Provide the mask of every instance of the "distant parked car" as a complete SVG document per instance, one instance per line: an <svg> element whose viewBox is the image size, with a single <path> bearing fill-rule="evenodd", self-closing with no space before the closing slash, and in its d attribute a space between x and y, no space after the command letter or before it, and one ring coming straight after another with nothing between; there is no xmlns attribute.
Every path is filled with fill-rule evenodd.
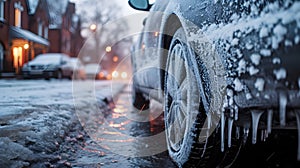
<svg viewBox="0 0 300 168"><path fill-rule="evenodd" d="M71 58L71 62L73 67L73 79L80 79L84 80L86 77L85 68L83 64L80 59L76 58Z"/></svg>
<svg viewBox="0 0 300 168"><path fill-rule="evenodd" d="M45 54L41 54L39 55L31 61L25 64L22 68L22 74L24 78L42 77L47 79L52 78L58 78L56 79L67 78L72 79L73 72L73 68L68 55L60 53L47 53Z"/></svg>
<svg viewBox="0 0 300 168"><path fill-rule="evenodd" d="M85 67L86 78L89 79L100 79L100 75L101 67L99 64L93 63L89 63L91 64L86 64Z"/></svg>

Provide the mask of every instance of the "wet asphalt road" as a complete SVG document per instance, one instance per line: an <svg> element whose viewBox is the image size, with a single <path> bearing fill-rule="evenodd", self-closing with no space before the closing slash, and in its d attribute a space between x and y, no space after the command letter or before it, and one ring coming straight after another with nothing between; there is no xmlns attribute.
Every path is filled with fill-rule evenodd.
<svg viewBox="0 0 300 168"><path fill-rule="evenodd" d="M150 112L145 111L141 112L134 109L131 105L131 91L129 85L114 99L114 104L111 104L111 110L97 121L97 128L91 129L89 125L85 124L84 127L90 138L85 141L83 147L76 151L70 162L73 167L108 167L106 168L119 167L166 167L170 168L177 167L168 156L165 139L162 104L151 100ZM282 133L275 134L277 130L274 130L274 135L270 136L267 142L259 142L255 145L251 144L251 140L249 137L247 142L240 151L238 156L230 156L236 158L234 163L230 167L236 168L241 167L281 167L296 168L299 164L296 160L296 148L297 136L296 131L292 131L281 134Z"/></svg>
<svg viewBox="0 0 300 168"><path fill-rule="evenodd" d="M131 89L129 85L123 89L122 83L116 83L111 86L110 82L99 82L95 85L96 97L105 97L111 95L111 89L118 93L109 106L101 100L98 111L91 105L100 103L93 101L94 92L90 91L93 82L73 83L73 89L70 81L31 81L8 80L0 82L2 95L1 103L0 136L10 149L2 148L2 157L0 163L4 162L12 167L11 162L27 161L23 164L38 167L62 167L88 168L101 167L113 168L118 167L176 167L169 157L167 151L165 139L162 104L151 100L151 111L137 111L131 105ZM251 138L248 138L248 142L241 151L232 167L281 167L296 168L300 166L296 161L297 151L297 130L279 132L273 129L272 134L265 142L259 142L255 145L251 145ZM28 153L32 153L28 149L34 151L37 157L27 159ZM14 158L16 150L22 157ZM51 92L45 93L44 89L50 89ZM78 101L72 101L76 94ZM48 151L49 144L53 150ZM8 167L1 163L0 167ZM74 104L79 103L74 110ZM49 135L56 135L60 138L54 137ZM40 130L37 133L31 130ZM81 122L79 124L76 115ZM62 135L55 132L63 133Z"/></svg>
<svg viewBox="0 0 300 168"><path fill-rule="evenodd" d="M168 155L166 147L164 129L163 114L161 105L153 100L151 103L151 111L141 112L134 109L131 105L131 93L130 86L127 86L118 96L114 98L114 102L111 106L111 111L105 113L103 117L99 117L99 120L94 120L95 123L89 125L85 123L83 127L88 134L89 138L85 139L84 144L73 153L70 157L73 157L69 161L73 167L104 167L108 168L123 167L166 167L171 168L176 166L171 160ZM90 128L96 124L97 124L97 128Z"/></svg>

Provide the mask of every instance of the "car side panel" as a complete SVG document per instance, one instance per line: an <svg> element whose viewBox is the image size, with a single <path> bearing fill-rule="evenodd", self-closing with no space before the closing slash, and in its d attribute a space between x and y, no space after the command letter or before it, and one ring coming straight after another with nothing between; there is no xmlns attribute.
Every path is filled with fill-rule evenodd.
<svg viewBox="0 0 300 168"><path fill-rule="evenodd" d="M220 57L227 72L228 85L236 92L236 101L242 108L257 107L278 106L279 94L280 90L287 92L291 90L299 90L299 84L300 71L295 62L299 62L299 56L300 51L299 40L300 36L299 23L300 18L292 15L299 15L300 8L298 4L280 0L251 2L247 1L238 1L234 2L228 1L206 1L196 2L192 0L183 1L181 0L175 0L170 2L166 10L166 14L175 13L178 17L185 28L187 34L194 33L204 33L209 41L215 46L217 52ZM198 28L198 30L190 32L188 21ZM253 55L259 55L259 63L255 63L255 59ZM264 83L263 89L260 89L258 80ZM263 29L268 29L266 35L263 35ZM162 20L163 24L168 22ZM239 84L243 89L238 88ZM168 27L167 23L164 27ZM282 78L279 74L283 74Z"/></svg>

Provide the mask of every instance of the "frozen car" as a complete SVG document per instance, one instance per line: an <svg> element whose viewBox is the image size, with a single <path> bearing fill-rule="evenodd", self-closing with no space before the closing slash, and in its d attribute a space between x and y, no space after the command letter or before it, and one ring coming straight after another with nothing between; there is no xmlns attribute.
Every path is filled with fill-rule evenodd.
<svg viewBox="0 0 300 168"><path fill-rule="evenodd" d="M150 98L159 99L164 102L166 137L169 155L180 167L198 166L213 167L227 165L222 160L231 163L230 158L233 159L238 150L237 148L248 140L254 144L260 139L266 140L273 130L298 129L299 138L300 116L300 96L299 92L300 82L300 70L298 66L300 59L300 2L292 0L287 1L281 0L266 1L262 0L251 1L211 0L198 1L194 0L158 0L151 6L148 0L129 0L129 5L138 10L150 11L140 36L132 51L132 64L134 69L133 86L133 105L140 110L148 109ZM298 160L300 160L300 140L298 140Z"/></svg>
<svg viewBox="0 0 300 168"><path fill-rule="evenodd" d="M47 79L52 78L58 78L56 79L67 78L72 79L73 72L73 68L68 55L61 53L48 53L44 54L41 54L37 56L31 61L25 64L22 68L22 74L24 78L41 77L43 77Z"/></svg>

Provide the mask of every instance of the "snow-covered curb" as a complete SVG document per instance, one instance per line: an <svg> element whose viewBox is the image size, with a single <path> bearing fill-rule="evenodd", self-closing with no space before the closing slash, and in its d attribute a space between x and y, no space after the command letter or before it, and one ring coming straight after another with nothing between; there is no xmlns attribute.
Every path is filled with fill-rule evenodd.
<svg viewBox="0 0 300 168"><path fill-rule="evenodd" d="M61 160L61 156L57 152L64 141L74 124L79 124L73 99L72 83L68 81L28 81L6 80L0 80L0 101L1 105L0 114L0 163L1 167L50 167ZM113 96L115 96L124 88L125 84L118 84L114 85L114 89L110 89L112 85L103 84L96 82L95 91L97 107L103 112L109 108L108 104L113 100ZM85 90L81 90L80 95L86 95ZM107 89L113 90L108 95ZM105 102L106 99L110 101ZM89 102L88 105L93 102Z"/></svg>

